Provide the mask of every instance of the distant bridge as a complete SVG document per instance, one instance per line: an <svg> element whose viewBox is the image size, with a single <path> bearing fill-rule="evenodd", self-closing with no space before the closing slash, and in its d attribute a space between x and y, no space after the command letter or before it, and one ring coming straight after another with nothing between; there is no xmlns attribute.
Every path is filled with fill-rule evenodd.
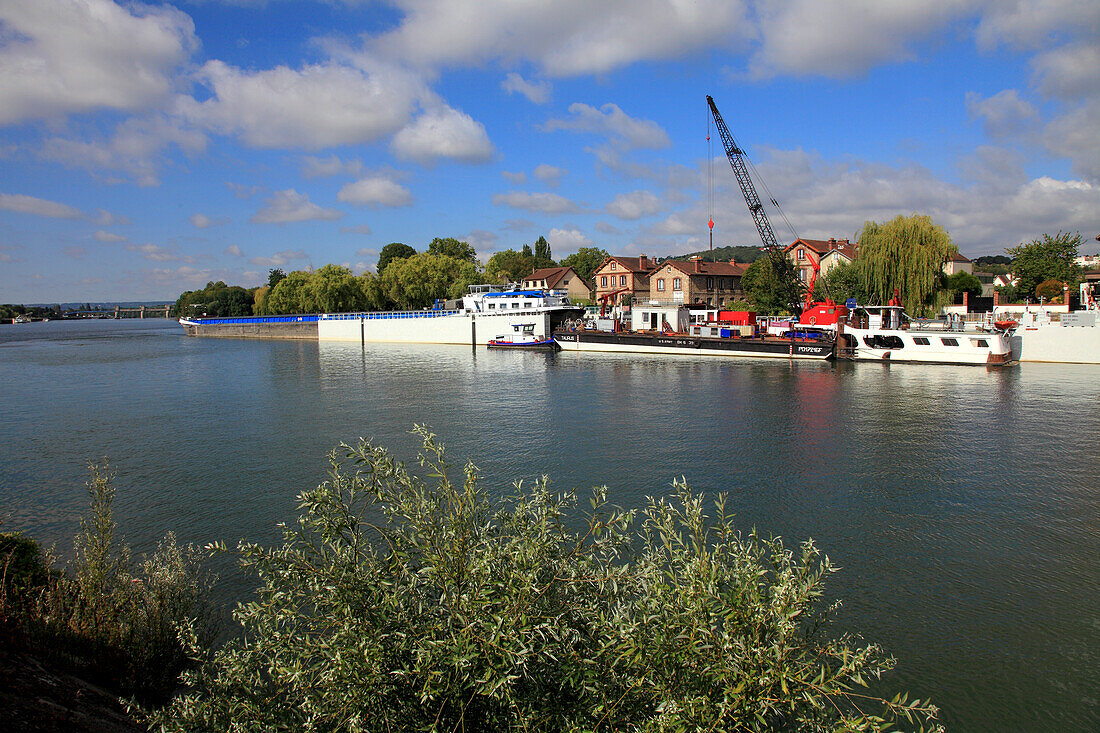
<svg viewBox="0 0 1100 733"><path fill-rule="evenodd" d="M115 319L130 318L169 318L174 304L164 304L164 305L118 306L111 308L106 308L89 310L69 311L65 313L65 317L76 318L111 318Z"/></svg>

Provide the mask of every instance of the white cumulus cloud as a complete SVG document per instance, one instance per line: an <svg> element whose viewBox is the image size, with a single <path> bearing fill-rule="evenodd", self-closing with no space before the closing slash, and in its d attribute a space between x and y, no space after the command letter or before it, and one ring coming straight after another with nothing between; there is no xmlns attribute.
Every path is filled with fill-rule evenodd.
<svg viewBox="0 0 1100 733"><path fill-rule="evenodd" d="M293 189L287 189L276 193L268 199L264 206L252 216L251 221L255 223L271 223L278 224L309 221L314 220L329 220L338 219L343 216L343 212L331 209L325 209L311 202L307 195L299 193Z"/></svg>
<svg viewBox="0 0 1100 733"><path fill-rule="evenodd" d="M554 252L558 253L558 257L562 256L561 253L573 253L582 247L591 247L593 243L591 239L577 228L553 228L547 235L547 240Z"/></svg>
<svg viewBox="0 0 1100 733"><path fill-rule="evenodd" d="M493 195L492 200L493 205L504 205L519 209L549 214L576 213L582 210L578 204L558 194L548 193L508 192Z"/></svg>
<svg viewBox="0 0 1100 733"><path fill-rule="evenodd" d="M379 65L369 71L333 63L311 65L297 70L283 66L255 72L244 71L215 60L206 63L199 74L213 91L213 97L202 102L183 97L178 104L180 113L193 122L225 134L238 134L246 144L260 148L285 148L315 150L333 146L373 142L400 129L408 120L415 100L425 93L419 77L394 67Z"/></svg>
<svg viewBox="0 0 1100 733"><path fill-rule="evenodd" d="M19 194L8 194L0 193L0 210L5 210L50 218L73 219L79 218L83 215L79 210L64 204L35 197Z"/></svg>
<svg viewBox="0 0 1100 733"><path fill-rule="evenodd" d="M615 104L609 103L598 108L582 103L574 103L568 107L571 118L550 120L543 126L546 131L561 130L604 134L632 149L659 149L668 147L670 143L667 133L656 122L631 117Z"/></svg>
<svg viewBox="0 0 1100 733"><path fill-rule="evenodd" d="M147 109L167 99L173 87L173 76L198 45L191 17L169 6L128 3L123 6L107 0L6 0L0 3L0 29L4 37L0 50L0 124L78 113L98 109L133 111Z"/></svg>
<svg viewBox="0 0 1100 733"><path fill-rule="evenodd" d="M617 195L606 207L607 213L620 219L629 220L634 220L659 213L662 207L660 200L650 191L635 191L634 192Z"/></svg>
<svg viewBox="0 0 1100 733"><path fill-rule="evenodd" d="M413 197L409 190L397 183L387 178L380 176L373 176L360 179L346 185L338 192L337 199L342 202L363 206L380 207L398 207L412 205Z"/></svg>
<svg viewBox="0 0 1100 733"><path fill-rule="evenodd" d="M495 151L483 125L463 112L444 106L424 113L412 123L398 132L393 139L392 147L399 157L410 159L429 165L441 158L470 163L480 163L490 161Z"/></svg>
<svg viewBox="0 0 1100 733"><path fill-rule="evenodd" d="M550 100L551 86L547 81L533 82L525 80L520 74L512 72L507 74L506 78L501 84L501 88L510 93L519 93L535 104L545 104Z"/></svg>

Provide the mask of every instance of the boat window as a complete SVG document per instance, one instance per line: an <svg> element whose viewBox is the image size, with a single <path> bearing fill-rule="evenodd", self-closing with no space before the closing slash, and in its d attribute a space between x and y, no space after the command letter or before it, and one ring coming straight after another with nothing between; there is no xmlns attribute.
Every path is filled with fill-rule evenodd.
<svg viewBox="0 0 1100 733"><path fill-rule="evenodd" d="M526 308L531 308L533 307L533 303L528 301L525 301L523 305L525 309Z"/></svg>
<svg viewBox="0 0 1100 733"><path fill-rule="evenodd" d="M958 346L958 341L954 338L941 338L942 344L946 346Z"/></svg>
<svg viewBox="0 0 1100 733"><path fill-rule="evenodd" d="M511 307L514 309L518 309L519 307L519 303L517 302L512 302Z"/></svg>
<svg viewBox="0 0 1100 733"><path fill-rule="evenodd" d="M972 344L977 347L984 348L988 348L988 343L986 339L971 339Z"/></svg>
<svg viewBox="0 0 1100 733"><path fill-rule="evenodd" d="M491 310L495 309L495 303L489 303L488 305L488 309Z"/></svg>
<svg viewBox="0 0 1100 733"><path fill-rule="evenodd" d="M930 345L929 339L924 337L914 337L913 340L916 345Z"/></svg>

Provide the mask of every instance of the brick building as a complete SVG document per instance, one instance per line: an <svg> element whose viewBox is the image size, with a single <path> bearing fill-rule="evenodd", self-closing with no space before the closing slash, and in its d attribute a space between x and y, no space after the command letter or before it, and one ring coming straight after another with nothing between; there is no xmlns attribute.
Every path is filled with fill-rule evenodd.
<svg viewBox="0 0 1100 733"><path fill-rule="evenodd" d="M593 277L595 287L594 296L598 303L602 297L607 296L607 305L611 306L620 304L625 296L629 295L638 298L648 298L650 291L650 274L658 266L645 255L637 257L608 256L594 272Z"/></svg>
<svg viewBox="0 0 1100 733"><path fill-rule="evenodd" d="M697 303L717 307L731 300L742 298L741 278L748 266L734 262L704 262L697 256L687 260L666 260L650 274L648 299L652 300L680 302L686 304Z"/></svg>

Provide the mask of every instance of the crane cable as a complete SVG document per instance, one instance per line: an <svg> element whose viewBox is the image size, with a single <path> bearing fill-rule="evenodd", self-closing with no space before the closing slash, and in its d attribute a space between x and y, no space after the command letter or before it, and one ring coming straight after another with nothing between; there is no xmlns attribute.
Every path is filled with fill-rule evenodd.
<svg viewBox="0 0 1100 733"><path fill-rule="evenodd" d="M706 137L707 143L707 176L708 180L707 184L708 188L707 193L707 208L710 248L711 256L713 260L713 231L714 227L713 214L714 189L713 180L713 162L712 145L710 129L711 125L711 116L708 109L706 113L707 125Z"/></svg>

